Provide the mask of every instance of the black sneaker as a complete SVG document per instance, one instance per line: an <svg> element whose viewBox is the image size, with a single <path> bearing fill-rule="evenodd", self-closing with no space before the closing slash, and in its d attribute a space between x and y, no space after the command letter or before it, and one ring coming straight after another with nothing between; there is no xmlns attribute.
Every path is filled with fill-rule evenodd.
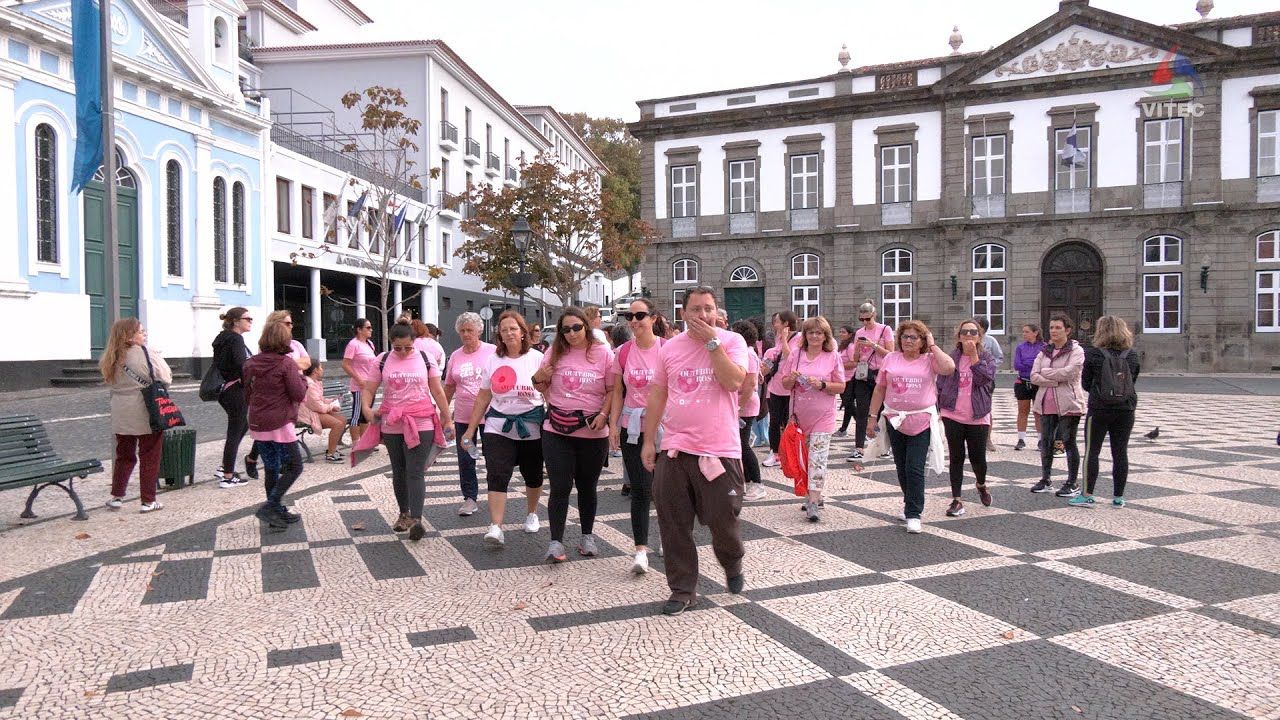
<svg viewBox="0 0 1280 720"><path fill-rule="evenodd" d="M631 491L631 486L628 484L624 484L621 489L621 495L625 497L630 495Z"/></svg>
<svg viewBox="0 0 1280 720"><path fill-rule="evenodd" d="M425 537L426 532L424 527L420 520L415 520L413 525L409 530L408 536L411 541L415 542L419 541Z"/></svg>
<svg viewBox="0 0 1280 720"><path fill-rule="evenodd" d="M661 611L663 615L672 616L678 616L693 605L693 601L677 600L673 599L666 602L663 606Z"/></svg>
<svg viewBox="0 0 1280 720"><path fill-rule="evenodd" d="M1080 489L1078 484L1067 483L1061 486L1059 490L1055 492L1055 496L1060 497L1074 497L1080 494Z"/></svg>
<svg viewBox="0 0 1280 720"><path fill-rule="evenodd" d="M248 477L255 480L259 479L259 476L257 468L257 461L252 459L250 456L245 456L244 460L245 468L245 472Z"/></svg>
<svg viewBox="0 0 1280 720"><path fill-rule="evenodd" d="M1031 492L1036 493L1044 493L1049 492L1052 488L1051 483L1047 480L1041 480L1036 485L1031 488Z"/></svg>
<svg viewBox="0 0 1280 720"><path fill-rule="evenodd" d="M1015 445L1014 449L1020 451L1025 449L1026 445L1025 439L1019 439Z"/></svg>
<svg viewBox="0 0 1280 720"><path fill-rule="evenodd" d="M302 516L298 513L290 511L286 508L280 515L287 523L292 524L301 520Z"/></svg>
<svg viewBox="0 0 1280 720"><path fill-rule="evenodd" d="M288 523L284 516L275 509L269 506L264 504L255 512L255 516L261 521L265 523L271 528L282 529L286 528Z"/></svg>
<svg viewBox="0 0 1280 720"><path fill-rule="evenodd" d="M745 583L745 576L741 573L733 577L726 578L727 587L728 591L733 594L739 594L743 591Z"/></svg>

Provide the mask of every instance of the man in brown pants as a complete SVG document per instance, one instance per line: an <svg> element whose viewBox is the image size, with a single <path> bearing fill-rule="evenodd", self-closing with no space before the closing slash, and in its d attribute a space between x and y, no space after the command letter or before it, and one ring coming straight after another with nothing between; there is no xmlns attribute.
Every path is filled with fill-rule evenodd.
<svg viewBox="0 0 1280 720"><path fill-rule="evenodd" d="M664 562L671 595L661 612L676 616L695 603L699 561L692 533L695 518L711 530L715 555L726 572L726 586L731 593L741 592L745 581L740 564L745 551L739 535L738 515L745 489L738 429L738 391L746 376L747 348L741 336L716 326L717 308L715 291L703 285L687 290L682 315L687 330L662 346L644 418L644 445L640 454L645 467L654 472L653 492L664 549ZM658 456L654 443L660 421L664 430L662 455Z"/></svg>

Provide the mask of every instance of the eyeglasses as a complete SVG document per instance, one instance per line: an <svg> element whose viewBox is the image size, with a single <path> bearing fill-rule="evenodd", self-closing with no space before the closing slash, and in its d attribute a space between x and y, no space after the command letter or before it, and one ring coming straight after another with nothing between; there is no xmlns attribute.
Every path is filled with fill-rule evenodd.
<svg viewBox="0 0 1280 720"><path fill-rule="evenodd" d="M977 336L980 334L978 329L966 328L961 330L960 330L959 334L963 336Z"/></svg>
<svg viewBox="0 0 1280 720"><path fill-rule="evenodd" d="M864 322L869 322L874 320L874 317L859 317L859 321Z"/></svg>
<svg viewBox="0 0 1280 720"><path fill-rule="evenodd" d="M294 323L291 321L284 321L284 323L282 324L292 327Z"/></svg>
<svg viewBox="0 0 1280 720"><path fill-rule="evenodd" d="M414 349L412 345L406 347L396 346L392 347L393 351L404 354L405 353L411 353Z"/></svg>
<svg viewBox="0 0 1280 720"><path fill-rule="evenodd" d="M624 312L620 313L621 317L628 321L642 321L652 316L651 314L645 311L640 311L638 312Z"/></svg>
<svg viewBox="0 0 1280 720"><path fill-rule="evenodd" d="M561 334L567 334L581 332L583 331L585 326L582 324L575 324L573 325L566 325L561 328Z"/></svg>
<svg viewBox="0 0 1280 720"><path fill-rule="evenodd" d="M253 318L248 316L243 316L239 319L249 322L253 322Z"/></svg>
<svg viewBox="0 0 1280 720"><path fill-rule="evenodd" d="M918 335L911 334L901 335L901 341L920 341L921 337Z"/></svg>

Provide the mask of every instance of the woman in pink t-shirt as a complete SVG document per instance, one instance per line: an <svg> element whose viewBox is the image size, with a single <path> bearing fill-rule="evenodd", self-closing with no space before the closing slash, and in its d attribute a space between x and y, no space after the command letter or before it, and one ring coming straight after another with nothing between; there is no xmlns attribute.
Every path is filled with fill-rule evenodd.
<svg viewBox="0 0 1280 720"><path fill-rule="evenodd" d="M746 320L739 320L733 324L732 330L743 337L748 349L746 376L739 392L739 433L741 442L743 470L746 488L743 498L749 501L758 501L766 499L768 495L762 483L759 462L752 447L750 440L753 425L760 413L761 403L761 385L759 381L761 370L761 363L756 349L758 345L758 334L755 324Z"/></svg>
<svg viewBox="0 0 1280 720"><path fill-rule="evenodd" d="M641 574L648 572L649 521L651 508L653 473L644 468L639 454L643 444L643 419L655 372L660 363L659 350L664 342L655 332L655 324L662 320L653 303L645 297L630 302L629 310L619 314L627 323L633 335L632 339L620 345L609 370L614 381L609 433L610 449L620 449L630 487L629 495L635 554L632 571Z"/></svg>
<svg viewBox="0 0 1280 720"><path fill-rule="evenodd" d="M484 368L488 358L495 353L495 345L480 341L485 326L483 319L475 312L466 312L459 315L455 323L455 329L462 346L450 355L444 374L444 389L447 398L454 403L453 412L456 434L462 435L471 416L475 399L479 390ZM459 465L460 488L464 501L457 514L462 517L473 515L478 509L478 494L479 490L475 459L470 452L459 443L456 448ZM481 438L484 431L482 422L479 431ZM415 343L415 347L419 347L419 338Z"/></svg>
<svg viewBox="0 0 1280 720"><path fill-rule="evenodd" d="M371 339L373 332L372 323L366 319L361 318L356 320L353 326L353 337L347 344L343 354L342 367L349 377L348 387L352 398L350 425L350 432L352 445L358 442L364 431L365 419L361 412L362 405L361 392L371 366L375 365L377 357Z"/></svg>
<svg viewBox="0 0 1280 720"><path fill-rule="evenodd" d="M895 349L893 328L877 322L877 308L871 300L867 299L859 306L857 316L860 326L853 334L852 340L845 353L845 367L849 388L844 419L841 430L846 430L851 411L855 421L855 449L845 460L856 463L864 458L870 403L875 387L878 372L884 357Z"/></svg>
<svg viewBox="0 0 1280 720"><path fill-rule="evenodd" d="M790 416L789 408L790 391L781 384L781 373L777 371L787 360L792 352L801 346L802 338L798 332L799 324L799 317L793 311L783 311L774 314L771 321L774 334L773 346L767 350L761 360L763 372L771 378L767 384L769 417L769 437L770 453L761 464L766 467L778 467L780 463L776 456L780 444L781 436Z"/></svg>
<svg viewBox="0 0 1280 720"><path fill-rule="evenodd" d="M800 430L805 433L808 453L808 496L803 507L810 522L818 522L832 435L836 427L834 397L843 391L845 384L843 365L829 324L825 318L820 316L806 319L802 326L804 344L781 368L783 386L791 393L790 412Z"/></svg>
<svg viewBox="0 0 1280 720"><path fill-rule="evenodd" d="M549 408L543 426L543 447L551 488L548 506L551 528L551 540L547 554L548 561L557 563L566 561L563 539L570 495L576 486L582 534L577 551L585 557L599 553L593 531L597 504L597 484L608 455L608 424L612 401L611 389L615 381L608 371L613 359L611 350L592 335L589 321L581 309L569 306L558 319L556 338L541 367L533 377L535 385L545 396Z"/></svg>
<svg viewBox="0 0 1280 720"><path fill-rule="evenodd" d="M868 437L875 438L882 408L899 484L904 496L904 518L908 533L920 533L924 504L925 467L931 443L934 422L937 417L936 404L937 395L936 380L938 375L949 375L955 372L955 364L949 355L935 344L931 333L922 322L911 320L899 324L896 343L901 350L890 353L883 358L870 404Z"/></svg>
<svg viewBox="0 0 1280 720"><path fill-rule="evenodd" d="M379 421L381 438L387 449L392 471L393 488L399 509L399 517L393 529L400 533L408 529L410 540L418 541L426 535L421 520L425 491L425 472L438 454L437 432L453 440L454 430L447 401L440 380L440 371L431 359L413 347L413 332L408 324L395 324L389 332L392 350L377 358L367 375L362 394L362 413L368 422ZM371 404L381 386L382 401L375 414Z"/></svg>
<svg viewBox="0 0 1280 720"><path fill-rule="evenodd" d="M938 405L948 445L949 473L953 499L945 514L953 517L965 514L961 497L964 462L967 454L976 479L976 488L983 506L991 506L992 498L986 486L987 444L991 428L991 400L997 366L994 356L983 347L983 329L975 319L962 321L956 331L956 344L950 355L956 366L956 373L938 378Z"/></svg>

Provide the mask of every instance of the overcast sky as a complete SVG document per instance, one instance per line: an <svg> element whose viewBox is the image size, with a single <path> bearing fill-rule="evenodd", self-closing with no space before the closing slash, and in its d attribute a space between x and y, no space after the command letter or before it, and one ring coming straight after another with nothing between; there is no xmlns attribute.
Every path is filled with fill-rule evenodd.
<svg viewBox="0 0 1280 720"><path fill-rule="evenodd" d="M988 49L1009 39L1058 10L1058 0L808 0L484 0L480 2L425 0L355 0L376 22L358 34L307 36L321 42L427 38L444 40L509 101L516 104L551 104L562 112L585 111L594 115L638 119L637 100L819 77L838 70L837 55L843 42L848 44L853 66L948 55L951 26L958 25L965 40L962 52ZM1093 0L1093 6L1158 24L1197 20L1196 0ZM1217 0L1211 18L1277 10L1277 0Z"/></svg>

